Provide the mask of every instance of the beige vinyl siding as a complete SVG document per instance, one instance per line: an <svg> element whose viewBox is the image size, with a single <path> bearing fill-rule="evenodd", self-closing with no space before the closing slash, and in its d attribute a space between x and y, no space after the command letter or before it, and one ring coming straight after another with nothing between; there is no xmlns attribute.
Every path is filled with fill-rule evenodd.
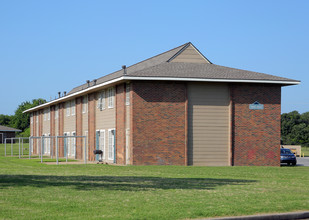
<svg viewBox="0 0 309 220"><path fill-rule="evenodd" d="M50 132L50 110L51 109L48 108L44 109L43 118L42 123L43 121L43 129L42 133L45 134L51 133Z"/></svg>
<svg viewBox="0 0 309 220"><path fill-rule="evenodd" d="M64 114L64 132L70 132L70 133L76 130L76 116L71 114L69 116L66 114L67 112L67 105L65 105L66 107L64 110L65 111ZM70 106L70 110L71 110L71 106L69 105ZM58 134L61 135L65 135L63 134ZM70 102L72 101L71 99Z"/></svg>
<svg viewBox="0 0 309 220"><path fill-rule="evenodd" d="M108 129L114 129L116 126L115 122L116 120L116 111L115 100L114 103L114 107L112 108L108 108L108 91L106 88L105 93L105 99L102 100L105 102L105 108L101 110L98 106L99 102L100 92L102 91L98 91L96 98L96 130L105 130L105 139L104 137L105 143L105 147L104 152L105 150L105 156L102 160L109 163L113 163L113 160L109 160L108 157Z"/></svg>
<svg viewBox="0 0 309 220"><path fill-rule="evenodd" d="M191 45L188 47L183 51L176 57L172 60L170 61L173 62L178 62L195 63L209 63L192 45Z"/></svg>
<svg viewBox="0 0 309 220"><path fill-rule="evenodd" d="M188 165L205 166L226 166L230 165L230 121L229 116L230 109L229 90L227 84L211 83L189 83L188 86Z"/></svg>

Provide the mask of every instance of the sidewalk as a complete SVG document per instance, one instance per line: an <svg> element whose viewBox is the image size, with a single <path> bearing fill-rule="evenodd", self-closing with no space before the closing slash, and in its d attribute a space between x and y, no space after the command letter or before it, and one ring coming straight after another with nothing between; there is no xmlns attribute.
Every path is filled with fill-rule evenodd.
<svg viewBox="0 0 309 220"><path fill-rule="evenodd" d="M304 211L300 212L296 212L282 213L270 214L254 215L248 216L230 217L210 218L196 219L199 220L285 220L304 219L309 219L309 211Z"/></svg>

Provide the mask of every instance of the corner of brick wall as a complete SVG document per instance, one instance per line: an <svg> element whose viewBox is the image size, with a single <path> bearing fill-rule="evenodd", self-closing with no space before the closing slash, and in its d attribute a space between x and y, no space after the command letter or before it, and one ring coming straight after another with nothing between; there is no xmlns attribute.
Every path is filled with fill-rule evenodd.
<svg viewBox="0 0 309 220"><path fill-rule="evenodd" d="M82 133L82 97L78 97L77 99L76 97L76 136L80 136L84 135ZM83 147L83 139L81 138L76 138L76 158L78 159L82 159L83 153L82 151Z"/></svg>
<svg viewBox="0 0 309 220"><path fill-rule="evenodd" d="M280 133L281 101L281 85L249 84L233 84L231 87L232 111L232 143L233 165L240 166L280 166ZM249 109L249 105L255 102L256 101L264 105L264 110L253 110Z"/></svg>
<svg viewBox="0 0 309 220"><path fill-rule="evenodd" d="M185 165L186 133L185 129L186 113L186 84L184 83L167 82L153 81L149 82L143 81L134 81L132 84L132 137L133 163L135 165Z"/></svg>
<svg viewBox="0 0 309 220"><path fill-rule="evenodd" d="M95 106L96 98L96 93L90 93L88 96L88 147L89 145L88 152L88 158L90 161L94 161L95 160L95 156L92 151L96 149L96 104Z"/></svg>
<svg viewBox="0 0 309 220"><path fill-rule="evenodd" d="M125 130L125 85L123 82L123 84L117 85L116 88L116 144L116 163L119 164L125 164L125 145L126 141L125 140L126 137Z"/></svg>

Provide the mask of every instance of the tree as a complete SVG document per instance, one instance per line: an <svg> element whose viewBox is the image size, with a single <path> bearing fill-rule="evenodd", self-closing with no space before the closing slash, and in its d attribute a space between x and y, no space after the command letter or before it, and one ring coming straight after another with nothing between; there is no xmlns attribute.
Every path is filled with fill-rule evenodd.
<svg viewBox="0 0 309 220"><path fill-rule="evenodd" d="M294 112L286 113L282 114L281 119L281 135L283 144L290 145L296 145L309 146L309 112L303 113L304 114L300 114L296 111L292 111Z"/></svg>
<svg viewBox="0 0 309 220"><path fill-rule="evenodd" d="M7 126L11 126L10 124L13 117L14 116L0 114L0 125Z"/></svg>
<svg viewBox="0 0 309 220"><path fill-rule="evenodd" d="M22 102L18 107L15 112L15 115L11 116L4 115L2 118L2 119L4 123L1 123L1 116L0 119L0 124L5 125L6 122L7 125L17 129L19 129L23 131L30 126L30 114L28 113L24 113L22 112L26 110L32 108L41 104L46 103L46 100L40 98L38 99L33 99L32 102L26 101L27 102Z"/></svg>

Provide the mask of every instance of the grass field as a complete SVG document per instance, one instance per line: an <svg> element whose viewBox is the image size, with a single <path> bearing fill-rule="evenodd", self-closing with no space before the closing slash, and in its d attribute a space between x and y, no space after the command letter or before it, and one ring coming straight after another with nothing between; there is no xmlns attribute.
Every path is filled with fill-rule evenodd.
<svg viewBox="0 0 309 220"><path fill-rule="evenodd" d="M306 157L309 157L309 147L302 147L301 152L302 156L304 152L304 156Z"/></svg>
<svg viewBox="0 0 309 220"><path fill-rule="evenodd" d="M0 219L95 219L99 218L114 219L178 219L220 216L231 216L246 215L258 213L269 213L284 212L309 209L309 167L191 167L169 166L115 166L98 164L78 165L52 165L40 164L39 159L19 159L15 157L4 157L3 145L0 145Z"/></svg>

